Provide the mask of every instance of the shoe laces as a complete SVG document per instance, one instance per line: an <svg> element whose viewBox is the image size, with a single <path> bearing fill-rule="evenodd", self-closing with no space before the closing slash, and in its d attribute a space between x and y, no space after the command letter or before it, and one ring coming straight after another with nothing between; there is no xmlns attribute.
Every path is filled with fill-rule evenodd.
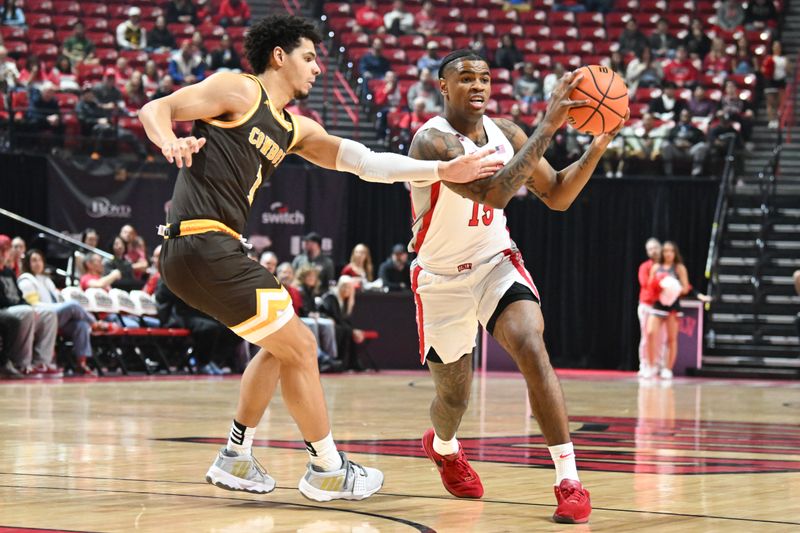
<svg viewBox="0 0 800 533"><path fill-rule="evenodd" d="M251 456L252 461L253 465L253 469L254 467L258 473L265 477L267 476L267 471L259 461L253 456Z"/></svg>
<svg viewBox="0 0 800 533"><path fill-rule="evenodd" d="M467 461L462 449L458 453L454 459L450 460L445 459L443 462L443 468L445 464L447 468L455 470L460 479L471 479L473 476L471 467Z"/></svg>
<svg viewBox="0 0 800 533"><path fill-rule="evenodd" d="M577 487L573 486L568 487L564 488L559 487L559 491L562 497L566 502L575 503L582 503L586 501L587 497L586 491L580 486Z"/></svg>

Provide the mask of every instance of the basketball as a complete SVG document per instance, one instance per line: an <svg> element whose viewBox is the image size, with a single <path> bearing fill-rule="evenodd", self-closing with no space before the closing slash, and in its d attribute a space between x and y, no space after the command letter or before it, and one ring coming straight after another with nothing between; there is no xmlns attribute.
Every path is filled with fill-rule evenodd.
<svg viewBox="0 0 800 533"><path fill-rule="evenodd" d="M611 69L600 65L592 65L579 68L576 72L583 74L583 78L570 95L571 100L588 100L589 104L571 109L568 116L568 124L580 132L595 135L611 131L616 128L625 117L628 110L629 99L627 87L622 77Z"/></svg>

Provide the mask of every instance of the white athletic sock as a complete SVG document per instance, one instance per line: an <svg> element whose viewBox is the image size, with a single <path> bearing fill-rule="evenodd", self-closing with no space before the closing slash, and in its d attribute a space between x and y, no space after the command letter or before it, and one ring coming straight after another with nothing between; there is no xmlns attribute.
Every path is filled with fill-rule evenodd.
<svg viewBox="0 0 800 533"><path fill-rule="evenodd" d="M331 433L321 440L313 442L305 441L311 464L316 467L325 471L334 471L340 469L343 463Z"/></svg>
<svg viewBox="0 0 800 533"><path fill-rule="evenodd" d="M459 449L459 443L457 439L454 434L452 439L448 441L445 441L441 439L434 433L433 445L434 451L440 455L444 456L458 453Z"/></svg>
<svg viewBox="0 0 800 533"><path fill-rule="evenodd" d="M248 456L252 454L252 445L256 428L254 427L248 427L240 423L234 419L232 424L226 449L230 451L235 452L240 455Z"/></svg>
<svg viewBox="0 0 800 533"><path fill-rule="evenodd" d="M576 465L575 456L572 442L548 447L556 469L556 480L555 485L558 486L564 478L579 481Z"/></svg>

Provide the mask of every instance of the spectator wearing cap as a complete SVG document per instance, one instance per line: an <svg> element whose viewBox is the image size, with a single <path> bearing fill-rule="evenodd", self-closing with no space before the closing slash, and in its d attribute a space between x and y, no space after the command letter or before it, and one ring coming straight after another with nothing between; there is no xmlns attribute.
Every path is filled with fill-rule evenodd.
<svg viewBox="0 0 800 533"><path fill-rule="evenodd" d="M442 62L442 58L438 57L439 44L435 41L429 41L426 46L427 53L418 60L417 64L417 68L421 70L423 69L427 69L431 72L437 72Z"/></svg>
<svg viewBox="0 0 800 533"><path fill-rule="evenodd" d="M156 19L154 27L148 34L148 51L165 52L177 49L177 43L172 33L167 26L166 18L162 15L159 15Z"/></svg>
<svg viewBox="0 0 800 533"><path fill-rule="evenodd" d="M426 0L423 4L422 8L415 17L415 21L418 33L428 38L438 34L440 27L440 22L434 10L433 4L430 0Z"/></svg>
<svg viewBox="0 0 800 533"><path fill-rule="evenodd" d="M62 54L68 57L73 64L77 64L82 62L87 63L96 63L98 59L94 58L95 44L85 36L85 26L83 22L79 21L73 26L73 33L64 41L62 49Z"/></svg>
<svg viewBox="0 0 800 533"><path fill-rule="evenodd" d="M220 46L210 54L210 68L213 70L226 70L240 72L242 69L241 61L239 55L235 49L232 40L228 34L223 34L220 42Z"/></svg>
<svg viewBox="0 0 800 533"><path fill-rule="evenodd" d="M244 0L223 0L220 5L218 14L219 20L219 24L224 27L233 26L249 26L251 14L249 4Z"/></svg>
<svg viewBox="0 0 800 533"><path fill-rule="evenodd" d="M319 275L321 286L325 288L329 287L331 281L335 279L334 265L332 260L327 256L323 255L321 247L322 239L317 232L311 232L303 237L303 245L304 253L300 254L293 259L292 266L296 272L302 267L310 265L314 267L319 271Z"/></svg>
<svg viewBox="0 0 800 533"><path fill-rule="evenodd" d="M182 44L180 50L173 55L169 63L168 71L174 82L179 85L195 83L204 80L206 66L200 54L189 40L185 40Z"/></svg>
<svg viewBox="0 0 800 533"><path fill-rule="evenodd" d="M128 19L117 26L116 32L117 44L120 49L125 50L143 50L147 48L146 29L140 25L141 12L140 8L136 6L131 6L128 11Z"/></svg>
<svg viewBox="0 0 800 533"><path fill-rule="evenodd" d="M408 290L410 281L410 268L408 260L408 253L406 247L402 244L397 244L393 245L391 256L384 261L380 266L378 276L382 282L384 287L391 291L401 291Z"/></svg>
<svg viewBox="0 0 800 533"><path fill-rule="evenodd" d="M166 19L168 24L176 23L193 24L198 24L196 8L190 0L172 0L167 4L166 13Z"/></svg>

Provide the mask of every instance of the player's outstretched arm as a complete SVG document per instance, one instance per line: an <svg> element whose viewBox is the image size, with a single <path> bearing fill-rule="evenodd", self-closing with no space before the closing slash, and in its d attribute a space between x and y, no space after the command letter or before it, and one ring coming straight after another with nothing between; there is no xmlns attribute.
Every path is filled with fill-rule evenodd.
<svg viewBox="0 0 800 533"><path fill-rule="evenodd" d="M249 111L260 96L260 89L255 81L239 74L226 72L214 74L202 82L182 88L170 95L147 103L139 111L138 115L150 140L157 145L170 163L175 162L178 167L191 166L193 154L198 152L206 142L204 138L197 139L193 136L178 138L172 130L172 121L188 121L197 119L221 117L225 120L236 120Z"/></svg>
<svg viewBox="0 0 800 533"><path fill-rule="evenodd" d="M291 151L321 167L355 174L366 181L384 183L447 180L463 183L492 176L502 166L502 162L486 157L495 151L492 147L469 155L465 155L452 161L438 160L421 161L393 153L375 153L360 143L330 135L321 125L306 117L298 117L296 119L299 137Z"/></svg>

